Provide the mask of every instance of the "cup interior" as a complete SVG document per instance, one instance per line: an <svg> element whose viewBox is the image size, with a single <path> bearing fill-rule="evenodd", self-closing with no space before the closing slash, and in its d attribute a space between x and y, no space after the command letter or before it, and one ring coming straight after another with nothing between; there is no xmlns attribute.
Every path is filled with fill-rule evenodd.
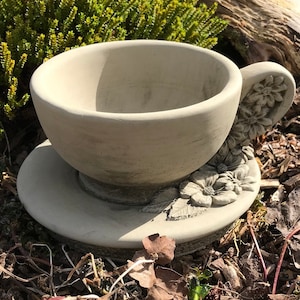
<svg viewBox="0 0 300 300"><path fill-rule="evenodd" d="M44 89L47 96L51 95L51 101L68 107L99 112L122 113L142 113L163 111L181 108L203 102L222 92L229 80L230 76L228 65L223 62L219 54L217 60L214 52L199 47L187 46L177 43L138 43L125 43L119 42L91 47L84 47L66 52L50 60L47 71L39 79L39 90Z"/></svg>

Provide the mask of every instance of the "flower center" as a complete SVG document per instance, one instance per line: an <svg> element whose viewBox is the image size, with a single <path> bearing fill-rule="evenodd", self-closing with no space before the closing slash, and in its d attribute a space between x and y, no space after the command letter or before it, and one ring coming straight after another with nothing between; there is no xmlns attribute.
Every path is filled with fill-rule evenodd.
<svg viewBox="0 0 300 300"><path fill-rule="evenodd" d="M265 87L262 92L264 96L267 96L271 94L272 90L272 88L270 87Z"/></svg>
<svg viewBox="0 0 300 300"><path fill-rule="evenodd" d="M250 118L249 116L248 122L252 125L257 123L257 118L255 116L251 116Z"/></svg>
<svg viewBox="0 0 300 300"><path fill-rule="evenodd" d="M215 191L212 186L206 186L205 188L204 186L203 193L205 195L211 196L215 195Z"/></svg>

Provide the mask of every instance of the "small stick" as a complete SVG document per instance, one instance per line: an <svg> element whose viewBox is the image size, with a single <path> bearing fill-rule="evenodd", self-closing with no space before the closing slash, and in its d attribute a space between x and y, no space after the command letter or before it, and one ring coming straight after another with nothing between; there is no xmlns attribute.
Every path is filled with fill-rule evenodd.
<svg viewBox="0 0 300 300"><path fill-rule="evenodd" d="M252 212L250 211L248 211L247 214L247 223L249 227L250 233L255 244L258 254L260 260L262 265L264 277L264 281L267 281L267 278L268 274L267 270L262 254L257 240L255 235L251 221L252 216Z"/></svg>
<svg viewBox="0 0 300 300"><path fill-rule="evenodd" d="M1 264L0 267L0 274L3 273L4 273L8 276L14 278L19 281L22 282L26 283L30 281L29 279L25 279L18 276L5 269Z"/></svg>
<svg viewBox="0 0 300 300"><path fill-rule="evenodd" d="M300 225L291 230L289 234L288 234L286 238L280 254L280 257L276 268L274 280L272 290L272 294L275 295L276 293L277 286L280 270L283 262L284 256L288 246L288 244L290 240L293 236L294 235L300 231Z"/></svg>
<svg viewBox="0 0 300 300"><path fill-rule="evenodd" d="M53 256L51 248L46 244L42 243L35 243L31 244L30 252L30 256L31 256L33 247L46 247L49 252L49 256L50 272L48 273L43 270L42 271L47 274L48 277L49 275L51 289L53 293L54 296L56 296L55 285L54 287L53 278L53 260Z"/></svg>

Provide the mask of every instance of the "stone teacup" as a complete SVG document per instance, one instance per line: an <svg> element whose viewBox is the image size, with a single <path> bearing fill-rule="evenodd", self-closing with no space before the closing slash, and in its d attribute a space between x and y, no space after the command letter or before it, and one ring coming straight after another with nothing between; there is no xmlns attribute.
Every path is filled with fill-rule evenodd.
<svg viewBox="0 0 300 300"><path fill-rule="evenodd" d="M256 83L256 88L261 90L261 107L272 108L268 114L273 123L281 118L290 105L294 89L293 79L289 72L278 64L267 62L252 65L241 70L229 59L214 51L182 43L146 40L100 43L71 50L56 56L43 64L35 71L31 81L31 92L35 108L42 126L53 147L63 159L84 176L96 182L121 187L157 187L169 185L182 179L209 161L225 142L235 121L240 101ZM285 88L280 91L276 90L276 78L283 78ZM267 77L273 78L272 84L260 84ZM249 124L255 122L249 113ZM277 94L283 91L283 95L280 99ZM247 135L245 131L236 134ZM253 105L254 110L259 108Z"/></svg>

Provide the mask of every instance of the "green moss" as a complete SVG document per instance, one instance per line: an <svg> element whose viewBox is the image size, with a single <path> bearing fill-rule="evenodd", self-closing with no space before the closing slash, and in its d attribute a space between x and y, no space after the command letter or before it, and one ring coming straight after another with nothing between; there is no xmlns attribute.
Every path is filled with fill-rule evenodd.
<svg viewBox="0 0 300 300"><path fill-rule="evenodd" d="M217 36L227 25L226 21L214 16L217 7L216 3L210 7L193 0L181 1L177 0L0 0L0 118L5 122L14 117L19 108L23 107L29 100L29 84L30 76L37 67L46 60L57 54L68 50L72 48L94 43L116 40L133 39L160 39L191 43L202 47L211 48L217 43Z"/></svg>

